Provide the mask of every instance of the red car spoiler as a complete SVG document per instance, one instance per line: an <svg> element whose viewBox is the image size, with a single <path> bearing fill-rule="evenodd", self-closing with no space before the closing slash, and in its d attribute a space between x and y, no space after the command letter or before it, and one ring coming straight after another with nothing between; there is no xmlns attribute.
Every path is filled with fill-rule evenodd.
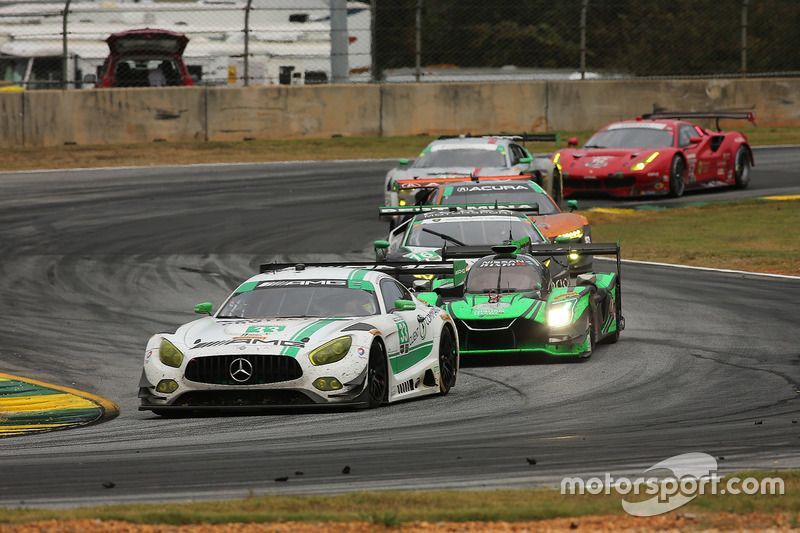
<svg viewBox="0 0 800 533"><path fill-rule="evenodd" d="M755 124L755 111L729 111L725 112L664 112L645 114L638 118L648 120L671 119L716 119L716 125L717 131L721 131L719 124L719 119L737 119L746 120Z"/></svg>

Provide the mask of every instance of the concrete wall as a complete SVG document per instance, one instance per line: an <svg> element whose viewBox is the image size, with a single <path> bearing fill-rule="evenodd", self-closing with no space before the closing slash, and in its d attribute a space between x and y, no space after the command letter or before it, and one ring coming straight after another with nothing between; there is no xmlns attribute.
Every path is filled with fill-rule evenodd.
<svg viewBox="0 0 800 533"><path fill-rule="evenodd" d="M206 87L107 89L95 90L0 92L0 147L106 144L220 140L317 138L414 135L421 134L527 132L594 130L612 121L631 118L658 108L685 111L755 109L758 126L800 126L800 79L728 79L724 80L642 80L354 85L230 88ZM747 128L740 121L722 122L724 128Z"/></svg>

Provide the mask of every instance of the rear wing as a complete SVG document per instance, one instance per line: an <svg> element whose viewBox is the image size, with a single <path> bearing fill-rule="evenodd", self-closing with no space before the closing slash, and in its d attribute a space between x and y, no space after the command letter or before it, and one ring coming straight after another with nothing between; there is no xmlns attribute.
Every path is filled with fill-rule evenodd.
<svg viewBox="0 0 800 533"><path fill-rule="evenodd" d="M526 213L533 211L538 212L538 204L534 202L530 203L510 204L501 204L497 203L493 204L457 205L424 205L402 206L385 206L379 207L379 218L388 218L400 215L404 215L409 216L423 213L434 212L484 211L508 211Z"/></svg>
<svg viewBox="0 0 800 533"><path fill-rule="evenodd" d="M352 268L371 270L386 273L395 278L402 274L444 275L458 277L466 274L466 262L462 260L442 261L403 261L391 262L359 261L323 262L264 263L260 265L260 273L282 270L288 268L325 267Z"/></svg>
<svg viewBox="0 0 800 533"><path fill-rule="evenodd" d="M719 123L719 119L733 119L746 120L755 124L755 111L726 111L724 112L658 112L642 115L643 119L653 120L664 119L716 119L716 125L717 131L721 131Z"/></svg>
<svg viewBox="0 0 800 533"><path fill-rule="evenodd" d="M557 147L560 143L560 134L555 133L553 134L531 134L527 133L513 134L504 133L500 134L480 134L474 135L470 133L459 135L443 135L438 137L438 139L464 138L477 137L487 137L507 139L523 143L523 145L527 142L554 142Z"/></svg>
<svg viewBox="0 0 800 533"><path fill-rule="evenodd" d="M449 173L445 174L438 174L431 177L424 177L394 180L393 184L395 189L434 189L440 185L455 182L462 182L475 181L473 182L496 180L515 180L519 179L530 180L536 180L535 176L529 174L525 174L498 176L477 176L472 173Z"/></svg>

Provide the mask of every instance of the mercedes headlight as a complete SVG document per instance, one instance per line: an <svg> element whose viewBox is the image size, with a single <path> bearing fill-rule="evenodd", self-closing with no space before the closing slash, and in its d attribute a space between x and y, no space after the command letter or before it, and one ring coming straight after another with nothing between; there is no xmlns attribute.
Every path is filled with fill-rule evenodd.
<svg viewBox="0 0 800 533"><path fill-rule="evenodd" d="M162 363L168 366L177 368L180 367L183 359L183 355L181 351L176 348L171 342L164 338L161 341L159 348L159 358Z"/></svg>
<svg viewBox="0 0 800 533"><path fill-rule="evenodd" d="M329 364L343 359L347 354L353 341L350 336L344 336L329 342L312 351L309 355L310 362L315 366Z"/></svg>

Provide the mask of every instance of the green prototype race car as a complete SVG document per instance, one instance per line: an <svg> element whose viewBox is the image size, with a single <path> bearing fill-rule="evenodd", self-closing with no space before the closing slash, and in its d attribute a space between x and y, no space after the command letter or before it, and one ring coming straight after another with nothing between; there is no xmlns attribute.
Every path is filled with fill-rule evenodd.
<svg viewBox="0 0 800 533"><path fill-rule="evenodd" d="M509 243L492 247L492 254L481 257L467 270L463 255L456 249L448 249L448 260L454 259L451 277L437 277L424 287L419 284L420 298L444 308L454 320L457 327L461 354L544 353L554 356L589 357L598 342L616 343L624 326L621 302L619 245L595 243L541 244L522 251L516 244ZM557 279L553 278L541 258L572 253L616 256L616 272L605 273L595 272Z"/></svg>

